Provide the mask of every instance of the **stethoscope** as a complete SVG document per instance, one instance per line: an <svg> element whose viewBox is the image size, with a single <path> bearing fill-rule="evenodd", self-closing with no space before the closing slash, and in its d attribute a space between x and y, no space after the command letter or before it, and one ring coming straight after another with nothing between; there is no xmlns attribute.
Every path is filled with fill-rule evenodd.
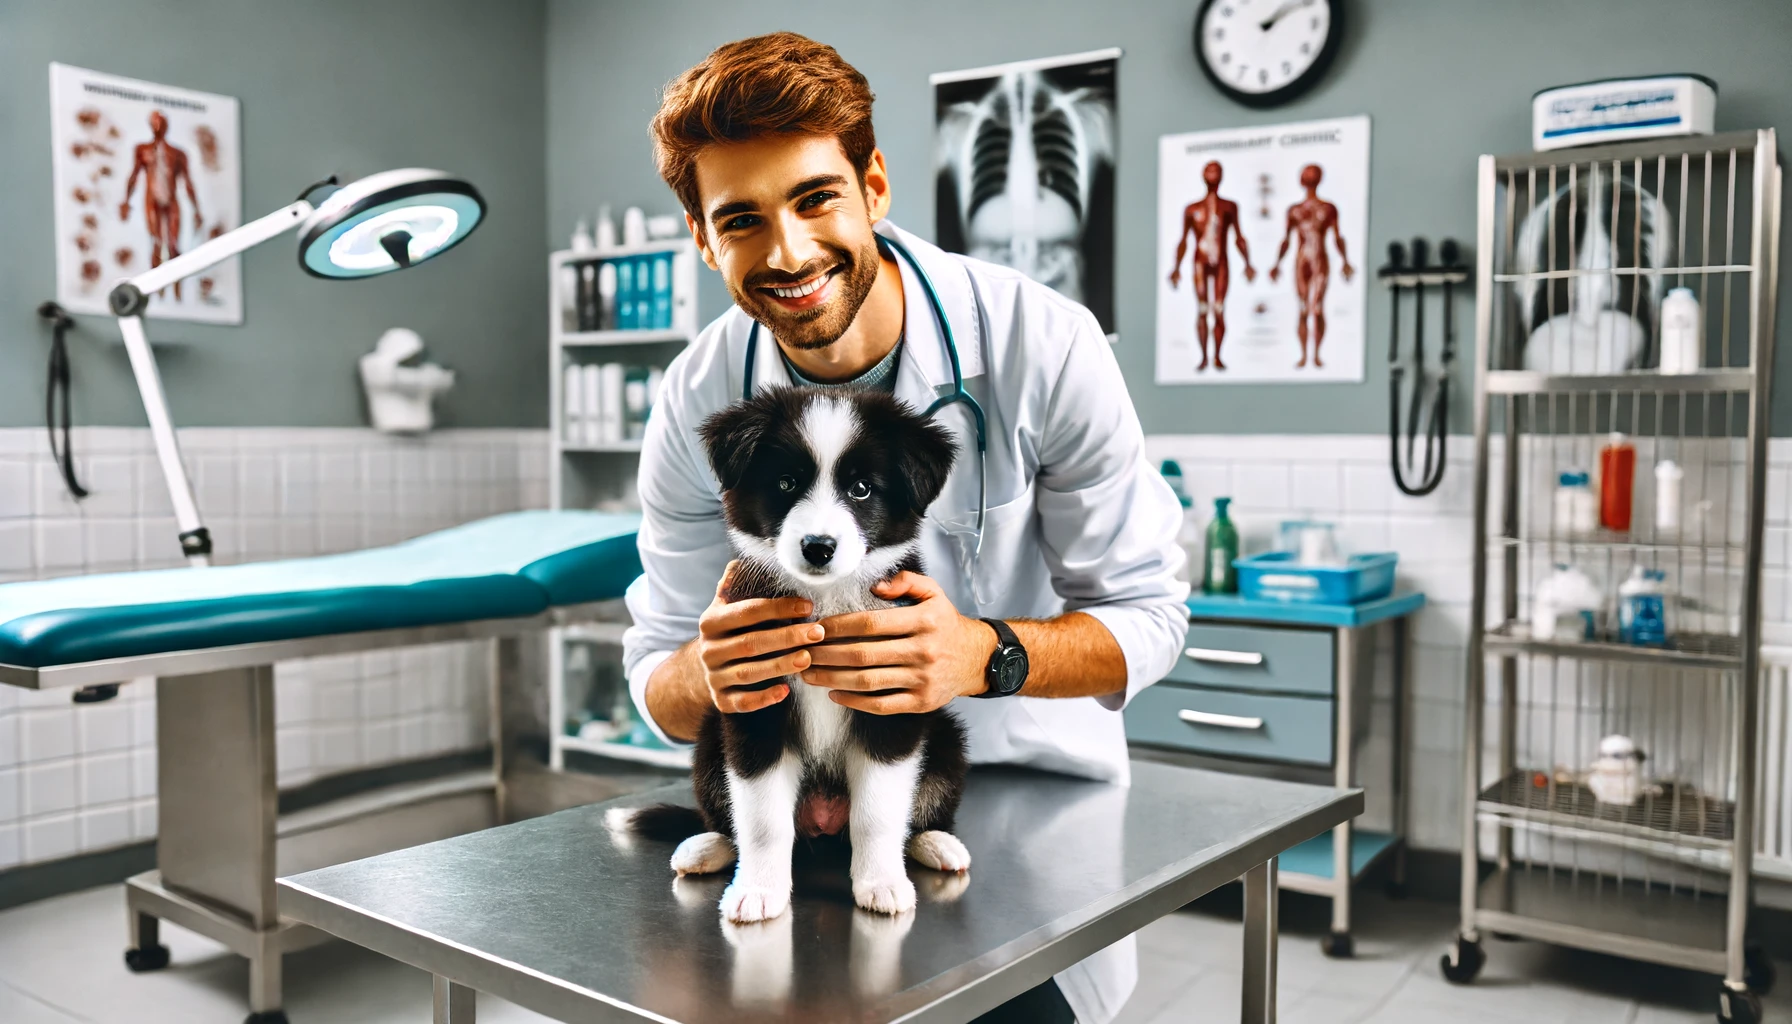
<svg viewBox="0 0 1792 1024"><path fill-rule="evenodd" d="M929 276L905 245L893 238L880 236L879 241L887 245L907 262L917 276L937 323L952 370L953 390L935 400L922 414L924 418L932 417L941 409L955 403L962 403L970 410L974 423L978 463L979 496L975 526L975 540L971 553L973 561L980 557L986 511L987 485L986 426L984 411L965 387L954 333L937 292ZM743 401L753 397L757 344L761 325L755 320L749 332L744 363ZM987 336L989 329L986 309L974 277L967 273L973 294L981 336Z"/></svg>

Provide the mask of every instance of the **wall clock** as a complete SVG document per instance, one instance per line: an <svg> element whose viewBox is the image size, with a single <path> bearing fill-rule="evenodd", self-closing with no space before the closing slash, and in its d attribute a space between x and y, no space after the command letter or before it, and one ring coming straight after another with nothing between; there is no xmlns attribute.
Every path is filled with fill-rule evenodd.
<svg viewBox="0 0 1792 1024"><path fill-rule="evenodd" d="M1342 0L1204 0L1196 17L1193 44L1202 71L1226 95L1246 106L1267 107L1286 103L1311 88L1324 73L1339 47L1342 33Z"/></svg>

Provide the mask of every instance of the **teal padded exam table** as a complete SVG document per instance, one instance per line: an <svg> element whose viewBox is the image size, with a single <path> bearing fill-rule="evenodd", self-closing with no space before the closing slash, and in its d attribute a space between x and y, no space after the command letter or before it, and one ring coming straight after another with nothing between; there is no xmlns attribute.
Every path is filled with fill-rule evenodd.
<svg viewBox="0 0 1792 1024"><path fill-rule="evenodd" d="M32 689L105 687L149 676L157 678L158 868L128 880L126 892L131 944L125 959L134 970L154 969L168 962L157 931L164 918L210 937L250 960L250 1021L281 1022L281 953L316 940L316 932L279 919L274 890L277 805L272 665L281 660L477 638L497 641L493 675L515 670L517 635L606 615L603 603L617 600L641 570L635 542L638 516L575 511L530 511L497 516L386 547L331 556L227 566L94 575L0 585L0 682Z"/></svg>

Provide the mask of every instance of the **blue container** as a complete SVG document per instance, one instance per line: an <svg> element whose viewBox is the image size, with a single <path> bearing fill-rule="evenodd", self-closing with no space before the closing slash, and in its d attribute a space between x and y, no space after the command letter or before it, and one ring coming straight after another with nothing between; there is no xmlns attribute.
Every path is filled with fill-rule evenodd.
<svg viewBox="0 0 1792 1024"><path fill-rule="evenodd" d="M1352 555L1343 566L1314 566L1297 564L1293 552L1273 552L1235 560L1234 565L1238 572L1240 595L1244 598L1322 604L1352 604L1384 597L1393 590L1398 555L1394 553Z"/></svg>

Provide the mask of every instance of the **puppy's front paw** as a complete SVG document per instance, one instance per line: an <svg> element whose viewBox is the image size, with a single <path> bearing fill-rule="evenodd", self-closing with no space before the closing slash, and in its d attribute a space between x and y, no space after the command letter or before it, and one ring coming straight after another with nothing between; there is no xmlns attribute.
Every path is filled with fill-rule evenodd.
<svg viewBox="0 0 1792 1024"><path fill-rule="evenodd" d="M677 875L717 873L733 863L736 857L736 851L731 841L721 833L709 832L690 837L681 842L672 855L671 866Z"/></svg>
<svg viewBox="0 0 1792 1024"><path fill-rule="evenodd" d="M722 916L729 921L742 924L772 919L782 915L788 909L790 897L789 888L781 890L764 887L732 884L725 890L720 906ZM911 889L910 902L912 906L913 898Z"/></svg>
<svg viewBox="0 0 1792 1024"><path fill-rule="evenodd" d="M884 914L900 914L912 910L916 904L916 889L905 873L898 872L890 875L876 875L862 879L854 878L853 883L853 892L856 904L863 909Z"/></svg>
<svg viewBox="0 0 1792 1024"><path fill-rule="evenodd" d="M947 832L936 830L920 832L912 838L907 847L908 855L919 863L936 870L948 872L962 872L968 870L971 862L969 851L958 838Z"/></svg>

